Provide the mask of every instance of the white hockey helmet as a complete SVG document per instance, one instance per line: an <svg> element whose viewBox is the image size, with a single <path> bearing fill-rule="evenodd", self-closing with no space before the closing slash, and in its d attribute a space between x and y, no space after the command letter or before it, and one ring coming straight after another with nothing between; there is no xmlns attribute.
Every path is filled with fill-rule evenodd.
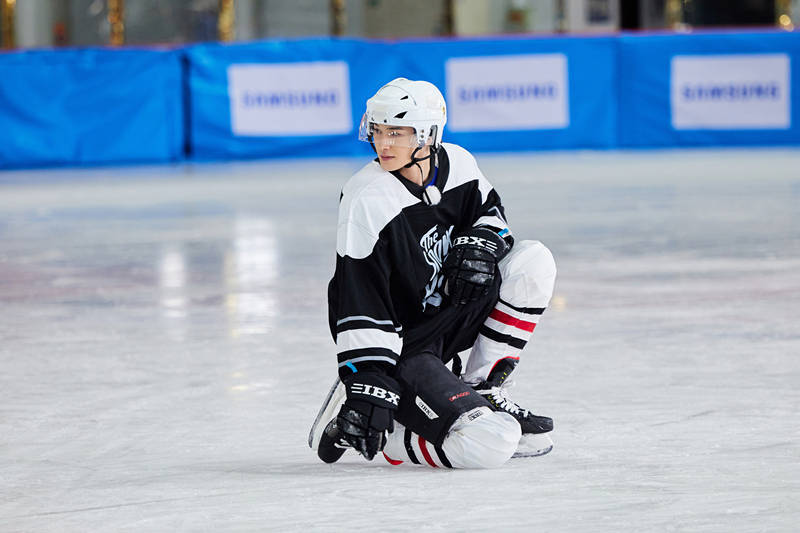
<svg viewBox="0 0 800 533"><path fill-rule="evenodd" d="M367 100L366 109L359 128L359 139L373 143L373 124L392 126L410 127L415 130L415 135L409 138L409 146L421 147L429 143L435 148L441 143L443 131L447 117L444 97L435 85L426 81L414 81L398 77L380 88L374 96Z"/></svg>

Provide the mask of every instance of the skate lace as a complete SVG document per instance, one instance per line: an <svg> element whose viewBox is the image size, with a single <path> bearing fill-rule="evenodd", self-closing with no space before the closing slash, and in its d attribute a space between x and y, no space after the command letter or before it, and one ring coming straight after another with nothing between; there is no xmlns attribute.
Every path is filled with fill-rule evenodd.
<svg viewBox="0 0 800 533"><path fill-rule="evenodd" d="M512 387L514 382L512 381L507 381L501 386L492 388L490 394L489 394L496 405L506 411L513 414L518 414L524 417L529 416L529 411L520 406L510 398L508 389Z"/></svg>

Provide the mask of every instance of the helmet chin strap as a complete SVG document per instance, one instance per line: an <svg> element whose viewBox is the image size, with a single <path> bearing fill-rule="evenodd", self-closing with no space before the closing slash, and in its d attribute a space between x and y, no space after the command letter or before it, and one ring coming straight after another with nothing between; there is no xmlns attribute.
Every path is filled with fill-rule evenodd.
<svg viewBox="0 0 800 533"><path fill-rule="evenodd" d="M429 152L429 155L421 158L416 158L416 154L423 146L419 146L412 152L411 157L411 161L402 168L410 168L411 166L416 164L419 168L419 162L429 159L433 157L434 153L432 147Z"/></svg>
<svg viewBox="0 0 800 533"><path fill-rule="evenodd" d="M409 168L416 165L420 172L423 183L425 178L421 167L419 163L428 159L434 158L435 154L434 145L430 145L429 153L427 156L420 158L416 157L417 152L426 145L417 146L411 155L410 161L401 168ZM377 149L374 142L370 141L370 145L375 153L378 154ZM435 136L435 129L430 133Z"/></svg>
<svg viewBox="0 0 800 533"><path fill-rule="evenodd" d="M421 179L424 183L425 177L419 163L428 159L434 158L435 152L435 142L437 131L437 127L433 126L429 132L428 139L435 139L429 146L429 153L426 157L420 158L415 157L417 153L424 145L418 146L412 153L410 162L406 164L403 168L409 168L413 165L416 165L420 172Z"/></svg>
<svg viewBox="0 0 800 533"><path fill-rule="evenodd" d="M434 151L432 145L429 151L429 155L421 158L416 157L417 152L423 147L419 145L412 153L410 162L403 166L403 168L409 168L416 165L420 172L421 178L424 183L425 177L423 171L419 163L426 160L434 157Z"/></svg>

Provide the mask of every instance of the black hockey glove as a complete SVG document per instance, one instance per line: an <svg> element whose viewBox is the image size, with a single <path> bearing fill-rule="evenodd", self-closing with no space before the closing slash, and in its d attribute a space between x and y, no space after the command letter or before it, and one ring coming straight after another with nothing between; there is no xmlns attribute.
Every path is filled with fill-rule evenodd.
<svg viewBox="0 0 800 533"><path fill-rule="evenodd" d="M445 281L444 292L455 305L463 305L487 295L495 280L497 273L497 264L510 250L509 244L495 232L488 228L474 228L459 235L454 239L451 247L444 261L442 269Z"/></svg>
<svg viewBox="0 0 800 533"><path fill-rule="evenodd" d="M347 397L337 417L337 425L344 434L345 440L367 459L372 460L377 453L383 449L386 440L385 431L392 432L394 413L399 404L399 385L394 379L384 374L365 372L359 372L343 379L346 389Z"/></svg>

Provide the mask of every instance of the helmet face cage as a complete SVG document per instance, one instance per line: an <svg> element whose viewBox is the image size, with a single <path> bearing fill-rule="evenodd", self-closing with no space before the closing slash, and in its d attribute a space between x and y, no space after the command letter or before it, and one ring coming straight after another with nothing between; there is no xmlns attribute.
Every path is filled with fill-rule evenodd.
<svg viewBox="0 0 800 533"><path fill-rule="evenodd" d="M376 141L376 131L381 144L386 145L404 147L410 148L417 147L421 148L427 144L433 144L436 137L437 127L433 125L428 132L406 125L384 124L371 120L368 113L364 113L359 128L358 140L368 142L374 144ZM411 132L399 128L411 128Z"/></svg>

